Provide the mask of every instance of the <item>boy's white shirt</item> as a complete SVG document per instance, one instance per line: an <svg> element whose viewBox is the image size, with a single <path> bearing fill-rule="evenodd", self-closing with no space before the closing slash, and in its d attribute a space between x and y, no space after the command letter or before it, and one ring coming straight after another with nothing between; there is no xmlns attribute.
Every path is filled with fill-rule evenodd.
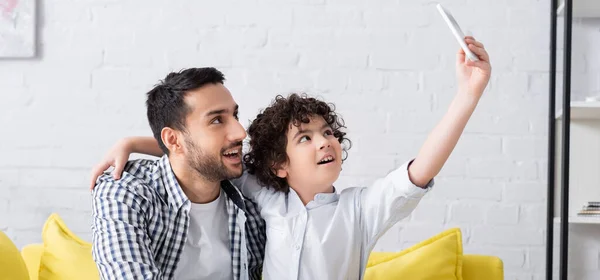
<svg viewBox="0 0 600 280"><path fill-rule="evenodd" d="M319 193L305 207L295 191L291 189L287 194L262 187L258 183L256 177L245 172L241 177L231 181L241 189L243 194L257 203L261 214L266 223L267 241L263 266L263 279L362 279L369 255L377 240L393 225L410 214L414 210L421 199L431 188L434 183L433 178L424 189L412 184L408 174L408 166L413 161L408 161L384 177L377 180L370 186L365 188L354 187L345 189L339 193Z"/></svg>

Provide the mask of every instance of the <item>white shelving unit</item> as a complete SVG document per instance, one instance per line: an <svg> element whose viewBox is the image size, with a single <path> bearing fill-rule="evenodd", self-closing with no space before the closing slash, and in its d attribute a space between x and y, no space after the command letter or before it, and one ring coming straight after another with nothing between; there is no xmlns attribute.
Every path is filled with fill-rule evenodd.
<svg viewBox="0 0 600 280"><path fill-rule="evenodd" d="M600 17L600 0L573 0L573 18L591 18ZM557 11L559 17L564 15L564 0L557 0L559 4Z"/></svg>
<svg viewBox="0 0 600 280"><path fill-rule="evenodd" d="M571 120L600 120L600 101L591 102L577 101L575 102L571 102ZM557 112L557 120L562 120L562 111ZM600 0L597 1L600 3Z"/></svg>
<svg viewBox="0 0 600 280"><path fill-rule="evenodd" d="M586 203L590 201L600 201L600 102L571 102L570 143L569 190L569 224L596 224L600 225L600 217L584 217L576 215ZM560 190L561 174L560 170L562 139L562 128L563 114L559 112L556 118L556 155L554 219L555 222L560 222L560 204L561 194Z"/></svg>
<svg viewBox="0 0 600 280"><path fill-rule="evenodd" d="M547 228L546 237L548 241L546 247L546 280L553 280L555 254L559 265L558 275L561 280L569 280L569 256L571 251L569 244L569 231L571 226L578 226L589 225L593 227L600 226L600 217L578 216L583 206L592 201L600 201L600 102L572 102L572 71L571 67L573 48L573 20L585 18L600 18L600 0L552 0L550 28L551 32L550 57L550 109L552 113L558 108L556 102L556 94L562 95L563 105L568 106L570 112L569 116L564 116L560 111L555 114L549 114L549 138L555 141L549 141L554 151L550 153L549 162L555 166L548 166L548 191ZM561 75L557 74L558 35L563 37L562 61L569 59L569 63L565 63ZM567 134L569 141L565 148L568 152L569 158L563 158L562 151L563 126L569 129ZM554 231L558 227L560 247L556 255L554 251ZM568 182L561 182L563 167L568 167ZM562 79L564 84L569 87L555 88L557 79ZM562 22L563 34L559 35L557 31L560 17ZM568 191L563 197L563 191Z"/></svg>
<svg viewBox="0 0 600 280"><path fill-rule="evenodd" d="M600 224L600 217L570 217L569 219L569 223L572 224ZM561 222L561 218L559 217L555 217L554 220L555 223L559 223Z"/></svg>

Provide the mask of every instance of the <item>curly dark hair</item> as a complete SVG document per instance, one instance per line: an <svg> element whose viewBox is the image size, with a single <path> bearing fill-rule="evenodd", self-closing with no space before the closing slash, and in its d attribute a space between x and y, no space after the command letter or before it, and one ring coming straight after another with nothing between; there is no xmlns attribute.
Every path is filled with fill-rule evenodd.
<svg viewBox="0 0 600 280"><path fill-rule="evenodd" d="M286 98L279 94L270 105L256 116L248 128L250 150L244 156L244 163L249 173L255 175L261 185L278 191L289 192L289 185L285 179L276 176L276 169L289 160L286 152L287 140L287 133L290 125L300 126L301 123L309 123L311 117L321 116L331 128L334 135L341 144L348 143L347 147L342 144L343 156L342 161L346 159L348 150L351 146L351 141L346 137L344 121L335 111L334 104L324 102L308 96L304 93L300 94L293 93Z"/></svg>

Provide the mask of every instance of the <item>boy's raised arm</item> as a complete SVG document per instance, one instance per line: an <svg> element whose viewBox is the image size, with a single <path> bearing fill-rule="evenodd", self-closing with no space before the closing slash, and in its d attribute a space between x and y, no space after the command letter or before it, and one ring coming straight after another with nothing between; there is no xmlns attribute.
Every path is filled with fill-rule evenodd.
<svg viewBox="0 0 600 280"><path fill-rule="evenodd" d="M413 211L424 194L433 185L433 179L440 171L455 147L479 101L489 80L491 73L491 67L489 63L489 57L482 44L471 37L466 37L466 41L470 49L479 56L480 61L474 62L465 59L465 53L461 48L457 54L456 68L457 72L458 91L443 118L431 132L414 160L406 163L401 167L362 191L360 199L361 221L363 228L367 233L365 242L372 245L381 235L397 222L409 215Z"/></svg>
<svg viewBox="0 0 600 280"><path fill-rule="evenodd" d="M461 48L457 54L456 65L458 88L458 92L450 105L448 110L442 119L429 135L409 169L409 174L412 182L419 186L423 186L438 174L454 149L481 97L490 78L491 72L491 67L489 61L489 57L482 44L471 37L467 36L466 41L470 48L481 60L477 62L473 62L469 60L465 60L465 53Z"/></svg>

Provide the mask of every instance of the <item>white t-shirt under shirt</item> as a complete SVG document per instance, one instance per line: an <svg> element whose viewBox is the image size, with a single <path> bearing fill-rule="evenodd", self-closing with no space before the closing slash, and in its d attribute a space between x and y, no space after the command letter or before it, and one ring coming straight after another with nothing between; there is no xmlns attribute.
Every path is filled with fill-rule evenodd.
<svg viewBox="0 0 600 280"><path fill-rule="evenodd" d="M188 279L192 280L211 279L232 279L232 270L230 244L228 226L228 217L225 203L226 195L222 190L219 197L210 203L202 204L191 203L190 214L190 219L187 238L183 250L180 261L175 272L175 279Z"/></svg>

